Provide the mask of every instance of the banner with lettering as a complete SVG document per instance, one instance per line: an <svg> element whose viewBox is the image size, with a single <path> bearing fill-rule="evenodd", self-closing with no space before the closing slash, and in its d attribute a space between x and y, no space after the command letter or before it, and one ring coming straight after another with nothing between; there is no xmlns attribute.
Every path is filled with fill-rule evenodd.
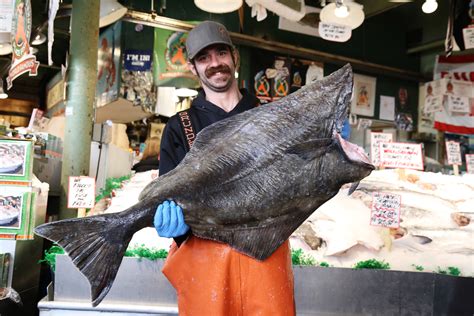
<svg viewBox="0 0 474 316"><path fill-rule="evenodd" d="M380 160L381 166L392 168L404 168L409 169L424 170L423 160L423 156L422 151L421 144L402 143L394 142L390 143L380 143Z"/></svg>
<svg viewBox="0 0 474 316"><path fill-rule="evenodd" d="M435 66L434 79L446 78L442 83L441 88L445 95L453 95L461 97L463 99L454 99L450 98L450 102L444 97L444 106L435 108L438 110L434 115L434 127L438 130L454 133L465 134L474 134L474 54L469 55L453 56L448 57L442 56L438 56ZM426 87L426 95L429 96L430 92L433 88L427 84ZM453 106L458 110L460 106L462 112L452 112ZM430 101L428 96L426 100Z"/></svg>
<svg viewBox="0 0 474 316"><path fill-rule="evenodd" d="M7 83L7 89L9 90L12 86L12 82L21 75L28 72L30 76L36 76L37 74L39 64L36 60L36 56L32 54L29 42L31 32L32 24L31 5L30 0L15 0L15 9L13 17L12 32L12 64L10 68L9 73L6 79Z"/></svg>
<svg viewBox="0 0 474 316"><path fill-rule="evenodd" d="M165 30L159 28L155 28L154 37L154 61L153 66L154 82L156 86L172 86L178 88L195 88L199 87L199 82L197 77L193 75L187 66L187 55L185 45L187 33L183 32Z"/></svg>

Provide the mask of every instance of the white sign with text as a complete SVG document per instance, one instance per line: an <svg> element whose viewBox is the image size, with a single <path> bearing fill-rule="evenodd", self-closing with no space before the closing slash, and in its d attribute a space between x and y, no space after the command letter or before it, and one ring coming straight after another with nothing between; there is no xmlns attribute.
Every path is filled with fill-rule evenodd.
<svg viewBox="0 0 474 316"><path fill-rule="evenodd" d="M450 165L462 165L462 161L460 148L460 144L459 142L451 141L447 141L446 144L446 148L448 163Z"/></svg>
<svg viewBox="0 0 474 316"><path fill-rule="evenodd" d="M371 135L371 156L370 156L372 164L375 166L380 166L380 144L383 143L392 142L394 136L390 133L378 133L372 132Z"/></svg>
<svg viewBox="0 0 474 316"><path fill-rule="evenodd" d="M467 154L465 155L466 161L466 165L467 173L472 174L474 174L474 154Z"/></svg>
<svg viewBox="0 0 474 316"><path fill-rule="evenodd" d="M322 38L329 41L341 42L345 42L351 38L352 31L351 27L344 25L329 23L319 22L319 33Z"/></svg>
<svg viewBox="0 0 474 316"><path fill-rule="evenodd" d="M95 178L91 177L83 176L74 177L69 177L68 194L68 208L90 208L94 207L95 199Z"/></svg>
<svg viewBox="0 0 474 316"><path fill-rule="evenodd" d="M372 203L370 224L375 226L379 226L391 228L398 228L400 224L401 195L379 192L374 192L372 198L373 198Z"/></svg>
<svg viewBox="0 0 474 316"><path fill-rule="evenodd" d="M380 164L385 167L392 168L404 168L409 169L424 170L423 157L421 144L403 143L391 142L393 143L380 143Z"/></svg>

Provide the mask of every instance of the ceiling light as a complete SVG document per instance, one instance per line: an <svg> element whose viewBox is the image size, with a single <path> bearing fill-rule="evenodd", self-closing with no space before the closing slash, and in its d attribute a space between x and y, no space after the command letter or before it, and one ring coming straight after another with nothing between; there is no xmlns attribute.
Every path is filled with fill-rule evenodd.
<svg viewBox="0 0 474 316"><path fill-rule="evenodd" d="M34 35L32 42L31 40L31 45L40 45L46 42L46 36L41 32L37 32L35 36Z"/></svg>
<svg viewBox="0 0 474 316"><path fill-rule="evenodd" d="M228 13L234 11L238 9L242 6L243 2L243 0L194 0L195 5L200 9L211 13Z"/></svg>
<svg viewBox="0 0 474 316"><path fill-rule="evenodd" d="M347 7L347 13L349 14L344 17L339 16L343 11L338 12L336 3L329 3L321 10L320 14L320 18L321 22L333 24L338 24L351 27L353 29L357 28L363 23L365 16L363 9L363 6L355 2L346 0L342 5L342 1L338 1L340 7L344 6Z"/></svg>
<svg viewBox="0 0 474 316"><path fill-rule="evenodd" d="M99 27L101 28L105 26L109 25L119 20L124 16L127 11L127 8L123 6L115 0L100 0L100 16Z"/></svg>
<svg viewBox="0 0 474 316"><path fill-rule="evenodd" d="M349 10L347 6L345 5L344 4L342 0L340 1L336 1L336 8L334 13L336 17L343 18L347 17L349 14Z"/></svg>
<svg viewBox="0 0 474 316"><path fill-rule="evenodd" d="M4 99L8 98L8 94L5 93L3 89L3 82L0 78L0 99Z"/></svg>
<svg viewBox="0 0 474 316"><path fill-rule="evenodd" d="M435 1L437 0L427 0L423 3L422 7L422 11L427 14L433 13L437 9L438 5L439 4Z"/></svg>

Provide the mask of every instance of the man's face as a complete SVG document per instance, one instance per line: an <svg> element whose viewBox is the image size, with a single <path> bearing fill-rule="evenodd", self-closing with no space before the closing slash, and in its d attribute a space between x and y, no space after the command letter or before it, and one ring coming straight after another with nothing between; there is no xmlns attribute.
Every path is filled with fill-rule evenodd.
<svg viewBox="0 0 474 316"><path fill-rule="evenodd" d="M224 92L228 90L234 81L235 65L231 50L227 45L217 44L205 48L196 55L193 63L188 62L188 65L191 71L200 78L202 84L211 90L217 92Z"/></svg>

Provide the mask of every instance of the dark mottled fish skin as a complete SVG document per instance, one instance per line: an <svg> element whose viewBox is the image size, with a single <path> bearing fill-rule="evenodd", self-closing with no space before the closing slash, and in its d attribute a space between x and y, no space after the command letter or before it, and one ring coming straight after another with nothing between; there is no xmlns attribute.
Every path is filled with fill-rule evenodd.
<svg viewBox="0 0 474 316"><path fill-rule="evenodd" d="M374 168L363 154L354 149L355 145L345 142L338 134L346 117L352 91L352 70L349 64L331 75L304 87L286 98L248 111L213 124L200 132L191 150L176 168L148 185L140 194L140 202L123 212L55 222L42 225L36 228L35 233L60 244L72 259L74 263L90 282L94 307L104 298L111 286L132 235L143 227L152 226L153 218L157 205L167 199L172 199L182 206L186 223L190 226L194 235L226 243L235 249L259 260L263 260L270 256L313 211L336 194L343 184L359 181L370 174Z"/></svg>

